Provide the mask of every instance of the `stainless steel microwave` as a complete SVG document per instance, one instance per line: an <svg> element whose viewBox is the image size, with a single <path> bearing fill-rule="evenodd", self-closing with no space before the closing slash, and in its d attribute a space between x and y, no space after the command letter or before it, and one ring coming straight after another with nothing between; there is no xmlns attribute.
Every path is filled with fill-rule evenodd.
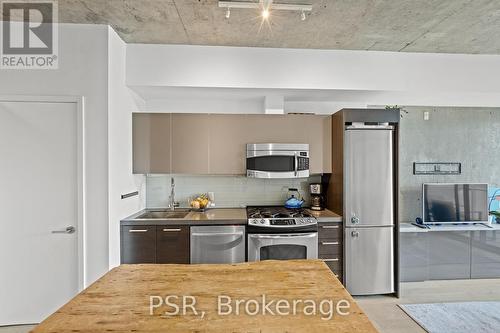
<svg viewBox="0 0 500 333"><path fill-rule="evenodd" d="M309 177L309 144L286 144L266 143L264 144L247 144L246 161L247 177L256 178L300 178Z"/></svg>

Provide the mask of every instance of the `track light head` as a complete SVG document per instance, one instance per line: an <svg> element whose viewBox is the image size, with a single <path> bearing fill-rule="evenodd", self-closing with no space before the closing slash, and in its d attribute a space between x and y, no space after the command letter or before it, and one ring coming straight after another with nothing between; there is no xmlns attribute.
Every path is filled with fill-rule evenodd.
<svg viewBox="0 0 500 333"><path fill-rule="evenodd" d="M267 20L269 18L270 14L270 13L269 9L265 8L263 9L261 14L263 19Z"/></svg>
<svg viewBox="0 0 500 333"><path fill-rule="evenodd" d="M260 11L260 14L263 20L269 20L271 15L272 11L291 11L300 12L300 19L303 21L307 19L306 12L312 12L312 5L308 4L285 3L281 2L279 3L275 3L274 0L255 0L251 1L233 0L226 0L228 1L218 0L218 6L225 8L226 12L225 16L228 20L230 16L230 9L236 8L239 9L256 9Z"/></svg>

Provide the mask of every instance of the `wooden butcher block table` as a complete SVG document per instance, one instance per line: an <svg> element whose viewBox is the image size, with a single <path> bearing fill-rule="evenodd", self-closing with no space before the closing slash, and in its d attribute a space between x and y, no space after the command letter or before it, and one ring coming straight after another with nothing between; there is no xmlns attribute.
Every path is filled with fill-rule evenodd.
<svg viewBox="0 0 500 333"><path fill-rule="evenodd" d="M35 328L33 332L43 333L54 332L235 332L247 333L288 332L339 332L346 333L361 332L366 333L377 332L373 325L325 264L319 260L294 260L290 261L267 261L227 265L123 265L112 270L82 292ZM218 315L218 296L225 296L219 304L226 304L231 297L232 314ZM178 315L167 315L166 311L171 312L176 308L159 303L168 295L180 296L168 298L170 303L174 303L181 309ZM196 299L195 314L186 306L186 315L182 314L182 298L185 294L187 305ZM333 303L333 317L329 320L324 320L329 315L322 315L319 309L320 302L324 301L324 314L329 314L328 299ZM288 313L286 308L281 308L282 315L277 314L277 303L280 299L289 304ZM262 314L264 303L274 300L269 308L273 313ZM336 304L346 305L345 301L349 302L350 308L342 307L340 311L349 315L341 315L336 310ZM240 314L236 313L236 300L253 301L239 304ZM311 301L316 303L316 314L312 314ZM221 305L222 313L229 313L229 307ZM251 315L256 309L256 302L259 307L259 314ZM292 313L294 300L296 304L296 314ZM309 307L306 315L306 300ZM247 305L250 312L244 311Z"/></svg>

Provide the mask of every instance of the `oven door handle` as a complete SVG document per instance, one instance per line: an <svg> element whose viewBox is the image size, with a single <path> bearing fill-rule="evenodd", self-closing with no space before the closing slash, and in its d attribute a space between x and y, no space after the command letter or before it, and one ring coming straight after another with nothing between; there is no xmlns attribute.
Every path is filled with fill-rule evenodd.
<svg viewBox="0 0 500 333"><path fill-rule="evenodd" d="M229 232L223 233L213 233L209 232L205 233L198 233L194 232L196 233L191 233L191 236L200 237L215 236L213 237L222 236L243 236L244 234L243 232L239 232L233 233Z"/></svg>
<svg viewBox="0 0 500 333"><path fill-rule="evenodd" d="M249 234L250 239L251 238L258 239L279 239L308 238L312 238L317 236L317 233L307 233L303 234L282 234L278 235L262 234Z"/></svg>

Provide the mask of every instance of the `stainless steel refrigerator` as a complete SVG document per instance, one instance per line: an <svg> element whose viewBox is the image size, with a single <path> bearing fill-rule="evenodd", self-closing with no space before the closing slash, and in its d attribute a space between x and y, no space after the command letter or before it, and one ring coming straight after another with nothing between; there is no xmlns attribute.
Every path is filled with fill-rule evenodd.
<svg viewBox="0 0 500 333"><path fill-rule="evenodd" d="M347 126L344 139L344 218L345 262L345 287L353 295L387 294L395 292L394 273L394 229L395 225L394 208L395 198L394 187L394 149L394 128L389 125L363 125L359 126Z"/></svg>

